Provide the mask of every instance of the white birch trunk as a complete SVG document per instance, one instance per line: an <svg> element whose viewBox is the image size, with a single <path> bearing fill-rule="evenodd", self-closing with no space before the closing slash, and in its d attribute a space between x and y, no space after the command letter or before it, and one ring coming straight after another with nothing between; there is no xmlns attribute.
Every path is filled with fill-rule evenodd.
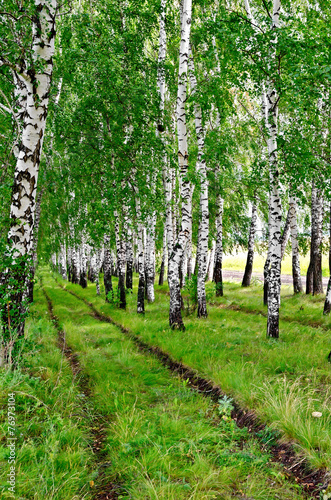
<svg viewBox="0 0 331 500"><path fill-rule="evenodd" d="M138 285L137 308L137 313L144 314L145 310L144 304L145 296L145 267L144 244L144 231L142 222L141 217L141 209L139 197L136 191L136 209L138 232L137 231L138 253L138 265L139 281Z"/></svg>
<svg viewBox="0 0 331 500"><path fill-rule="evenodd" d="M31 253L32 248L35 205L39 167L48 110L49 95L52 75L55 37L55 16L57 4L55 0L36 0L37 9L33 24L32 59L35 65L29 74L16 74L21 86L25 87L23 92L26 99L21 138L17 155L12 200L10 212L11 226L8 237L14 251L14 258ZM43 68L40 72L36 71L37 66ZM19 88L19 94L23 91Z"/></svg>
<svg viewBox="0 0 331 500"><path fill-rule="evenodd" d="M252 211L250 228L248 244L248 249L246 265L244 274L242 282L242 287L246 287L250 286L253 267L254 253L254 248L255 238L257 219L257 208L255 202L252 206Z"/></svg>
<svg viewBox="0 0 331 500"><path fill-rule="evenodd" d="M149 303L153 303L155 300L154 286L155 276L155 237L156 215L155 211L152 215L147 218L146 239L145 265L146 275L146 297Z"/></svg>
<svg viewBox="0 0 331 500"><path fill-rule="evenodd" d="M187 94L187 78L192 10L192 0L183 0L183 4L181 20L181 36L179 56L178 92L177 97L177 125L178 147L178 158L180 174L182 207L182 218L180 231L169 260L168 280L170 291L170 300L169 321L171 328L177 328L184 329L184 326L181 313L181 302L179 272L179 268L190 233L192 213L190 191L190 183L187 178L188 164L188 152L185 103Z"/></svg>
<svg viewBox="0 0 331 500"><path fill-rule="evenodd" d="M88 283L87 282L87 262L86 249L86 245L85 234L82 239L82 242L80 246L80 268L79 283L82 288L87 288Z"/></svg>
<svg viewBox="0 0 331 500"><path fill-rule="evenodd" d="M223 247L223 200L220 194L217 197L217 202L216 227L216 245L215 252L214 275L214 279L216 287L216 296L223 296L223 290L222 269Z"/></svg>
<svg viewBox="0 0 331 500"><path fill-rule="evenodd" d="M110 248L110 237L108 234L104 234L104 257L103 261L104 273L104 278L105 296L106 302L110 302L111 298L109 294L113 294L112 277L112 258Z"/></svg>
<svg viewBox="0 0 331 500"><path fill-rule="evenodd" d="M159 286L162 286L164 281L165 267L166 258L167 254L167 234L166 227L165 225L163 232L163 238L162 257L161 266L160 270L159 283L158 281Z"/></svg>
<svg viewBox="0 0 331 500"><path fill-rule="evenodd" d="M268 153L269 157L270 191L269 215L270 241L270 265L268 285L268 313L267 336L277 338L279 337L279 315L280 299L281 277L281 234L280 230L281 226L281 202L277 151L278 105L278 95L271 79L267 81L266 103L266 109L267 117L266 122ZM274 42L277 40L276 33L279 23L280 0L273 0L273 9L271 30L275 31ZM271 54L270 57L275 57L275 54Z"/></svg>
<svg viewBox="0 0 331 500"><path fill-rule="evenodd" d="M324 306L323 314L326 315L326 314L330 314L331 310L331 205L330 203L329 212L330 216L329 225L329 277L326 295ZM331 352L329 356L331 362Z"/></svg>
<svg viewBox="0 0 331 500"><path fill-rule="evenodd" d="M123 235L120 229L120 224L118 212L114 210L115 224L115 233L116 241L117 259L118 281L118 289L120 302L119 303L120 308L125 309L126 307L126 299L125 282L126 260L126 243Z"/></svg>
<svg viewBox="0 0 331 500"><path fill-rule="evenodd" d="M303 292L301 277L300 263L299 256L298 236L297 217L297 202L295 196L290 195L289 203L290 207L290 225L291 235L292 257L292 267L293 285L293 289L295 294Z"/></svg>
<svg viewBox="0 0 331 500"><path fill-rule="evenodd" d="M195 123L195 127L198 145L197 172L200 179L200 218L199 222L198 253L198 263L197 292L198 302L197 313L198 317L208 317L207 309L205 283L207 271L208 238L209 236L209 220L208 197L208 187L207 170L204 155L204 131L202 123L202 113L199 105L195 103L194 107ZM190 50L189 65L189 71L191 90L193 96L197 89L197 84L193 57Z"/></svg>
<svg viewBox="0 0 331 500"><path fill-rule="evenodd" d="M287 215L283 232L281 238L281 260L283 260L285 253L286 248L290 233L290 216L291 218L290 210L290 206Z"/></svg>
<svg viewBox="0 0 331 500"><path fill-rule="evenodd" d="M214 270L214 266L216 247L216 242L214 239L212 242L212 247L210 251L210 256L207 271L207 275L206 277L207 281L211 281L213 280Z"/></svg>
<svg viewBox="0 0 331 500"><path fill-rule="evenodd" d="M61 275L63 280L67 280L67 261L66 254L67 256L66 249L66 245L67 244L63 243L60 248L60 256L59 260L60 272Z"/></svg>

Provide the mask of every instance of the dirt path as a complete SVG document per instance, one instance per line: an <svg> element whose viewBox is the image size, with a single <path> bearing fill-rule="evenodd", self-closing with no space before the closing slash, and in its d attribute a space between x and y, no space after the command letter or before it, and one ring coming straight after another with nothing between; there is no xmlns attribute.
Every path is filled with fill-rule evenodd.
<svg viewBox="0 0 331 500"><path fill-rule="evenodd" d="M243 271L229 270L223 269L222 274L223 272L223 280L227 281L228 280L237 282L241 282L243 278ZM285 285L293 285L292 275L286 274L281 274L281 283ZM263 283L263 273L253 272L252 277L259 280ZM323 285L325 292L327 287L328 282L328 278L323 278ZM305 288L306 278L305 276L301 276L302 282L303 287Z"/></svg>
<svg viewBox="0 0 331 500"><path fill-rule="evenodd" d="M90 387L89 378L83 371L77 354L66 344L66 337L64 329L60 327L58 318L55 316L52 302L41 281L41 289L46 299L50 317L57 331L58 337L58 347L69 362L74 378L77 382L80 391L84 396L81 401L80 409L83 413L87 422L89 422L89 430L93 440L92 450L94 455L95 467L99 469L98 484L94 496L94 500L118 500L121 489L120 486L108 481L104 476L102 470L107 464L106 459L107 453L104 449L107 435L106 431L107 423L93 409L92 392Z"/></svg>
<svg viewBox="0 0 331 500"><path fill-rule="evenodd" d="M118 328L134 342L138 349L146 354L153 355L165 366L171 371L179 375L183 380L187 381L192 389L217 402L224 394L221 388L211 381L199 376L197 372L191 368L174 359L166 352L157 346L150 345L121 324L115 321L109 316L103 314L94 307L94 305L84 298L72 291L67 289L56 280L59 287L64 291L84 302L90 309L93 316L100 321L110 323L114 325ZM275 445L269 448L273 456L273 460L279 463L284 467L285 473L288 477L292 477L296 483L301 485L310 498L320 498L321 483L325 489L327 480L324 470L313 470L309 467L308 463L297 455L289 443L279 442ZM236 422L239 427L246 427L256 438L258 432L265 428L253 411L242 409L236 402L231 416ZM261 441L261 449L266 447Z"/></svg>

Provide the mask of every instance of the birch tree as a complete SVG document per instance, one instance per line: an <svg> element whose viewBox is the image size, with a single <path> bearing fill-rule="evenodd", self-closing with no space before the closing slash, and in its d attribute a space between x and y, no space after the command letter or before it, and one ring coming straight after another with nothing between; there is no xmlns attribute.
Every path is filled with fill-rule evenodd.
<svg viewBox="0 0 331 500"><path fill-rule="evenodd" d="M190 35L192 11L192 0L183 0L182 4L181 27L181 35L179 55L178 89L177 96L177 126L178 148L178 161L180 173L181 195L182 204L181 225L178 237L170 256L169 261L168 280L170 291L170 299L169 322L172 328L184 329L184 325L181 313L181 300L179 270L180 263L183 256L190 233L192 210L190 200L190 183L187 177L188 169L188 149L187 136L186 113L187 79L190 42Z"/></svg>
<svg viewBox="0 0 331 500"><path fill-rule="evenodd" d="M25 16L31 23L31 50L20 51L15 57L6 56L7 49L1 52L0 61L2 65L7 65L13 73L15 84L15 94L24 102L19 119L21 125L16 157L16 163L10 210L10 229L8 235L9 248L12 254L12 266L3 273L1 278L3 293L8 293L8 285L11 289L11 295L4 300L10 304L11 328L16 328L20 336L24 333L24 321L22 315L24 311L23 301L27 294L27 281L29 270L28 258L32 255L34 221L39 168L45 131L53 66L53 59L55 48L55 25L57 4L55 0L35 0L33 8L33 17ZM17 284L16 292L9 283L14 279Z"/></svg>

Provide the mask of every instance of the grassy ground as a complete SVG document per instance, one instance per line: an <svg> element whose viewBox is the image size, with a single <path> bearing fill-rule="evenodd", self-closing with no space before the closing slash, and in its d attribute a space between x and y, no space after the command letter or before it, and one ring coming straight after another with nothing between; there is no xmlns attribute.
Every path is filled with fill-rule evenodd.
<svg viewBox="0 0 331 500"><path fill-rule="evenodd" d="M271 499L287 499L304 498L298 487L288 482L278 465L271 462L267 452L262 452L257 442L244 430L240 430L225 412L220 421L218 407L188 388L186 383L173 376L152 357L139 353L134 345L114 326L100 322L89 315L90 309L84 304L60 289L48 276L45 282L57 316L65 329L67 342L74 351L78 353L80 362L89 376L95 406L108 424L107 452L110 465L106 471L109 478L121 486L121 498L178 500L183 499L223 499L238 498ZM91 285L86 292L94 296L94 289ZM72 286L78 292L78 287Z"/></svg>
<svg viewBox="0 0 331 500"><path fill-rule="evenodd" d="M223 260L223 269L228 270L244 271L247 257L247 253L243 252L238 252L237 254L231 255L224 255ZM263 269L266 257L266 254L261 255L255 252L254 257L253 268L253 272L263 273ZM292 258L290 254L286 254L282 262L282 274L287 274L292 275ZM309 263L309 253L305 256L300 256L301 275L305 275L307 271ZM324 277L329 277L328 260L328 255L322 255L322 273Z"/></svg>
<svg viewBox="0 0 331 500"><path fill-rule="evenodd" d="M55 328L48 318L47 304L37 285L34 305L26 326L26 342L24 355L20 360L20 366L15 372L0 370L0 400L1 404L0 419L1 438L0 445L1 476L0 483L0 499L80 500L91 498L89 483L91 478L92 458L85 422L81 416L77 415L79 406L79 396L76 385L73 383L71 369L56 345L57 339ZM14 494L8 490L7 474L9 473L8 423L7 410L8 394L15 392L16 442L16 489Z"/></svg>
<svg viewBox="0 0 331 500"><path fill-rule="evenodd" d="M266 339L266 319L258 311L265 312L261 305L262 291L260 286L244 289L234 283L226 285L225 297L213 301L209 308L208 320L199 320L193 315L185 318L186 332L170 331L168 325L168 297L167 286L156 287L156 300L154 304L148 305L145 316L138 316L135 311L136 295L128 296L128 306L125 312L105 303L102 297L96 297L95 285L90 285L86 291L77 286L65 284L82 296L86 297L105 313L111 316L154 345L158 345L177 359L196 369L203 375L220 385L246 407L252 408L270 425L281 431L287 440L292 440L300 451L308 458L313 466L331 468L331 419L330 415L331 397L330 387L331 377L330 365L326 359L331 345L330 334L323 329L304 325L308 320L328 327L331 320L322 317L322 299L309 297L293 297L289 295L289 287L283 291L282 304L281 336L279 340ZM229 309L234 303L252 310L254 314ZM312 417L314 410L323 413L321 418Z"/></svg>

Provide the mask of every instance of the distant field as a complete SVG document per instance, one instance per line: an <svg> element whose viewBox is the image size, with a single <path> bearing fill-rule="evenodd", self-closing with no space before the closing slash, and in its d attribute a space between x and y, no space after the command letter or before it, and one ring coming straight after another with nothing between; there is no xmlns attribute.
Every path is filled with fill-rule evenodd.
<svg viewBox="0 0 331 500"><path fill-rule="evenodd" d="M242 271L245 269L247 254L246 252L241 252L231 255L224 255L223 262L223 268L227 270L231 270ZM263 268L266 256L267 255L260 255L255 251L253 268L253 272L263 272ZM286 255L282 262L282 274L292 274L292 270L291 255ZM304 257L302 255L300 259L301 270L301 274L305 275L307 271L309 263L309 254ZM323 255L322 260L322 269L324 278L329 276L328 263L328 255Z"/></svg>

